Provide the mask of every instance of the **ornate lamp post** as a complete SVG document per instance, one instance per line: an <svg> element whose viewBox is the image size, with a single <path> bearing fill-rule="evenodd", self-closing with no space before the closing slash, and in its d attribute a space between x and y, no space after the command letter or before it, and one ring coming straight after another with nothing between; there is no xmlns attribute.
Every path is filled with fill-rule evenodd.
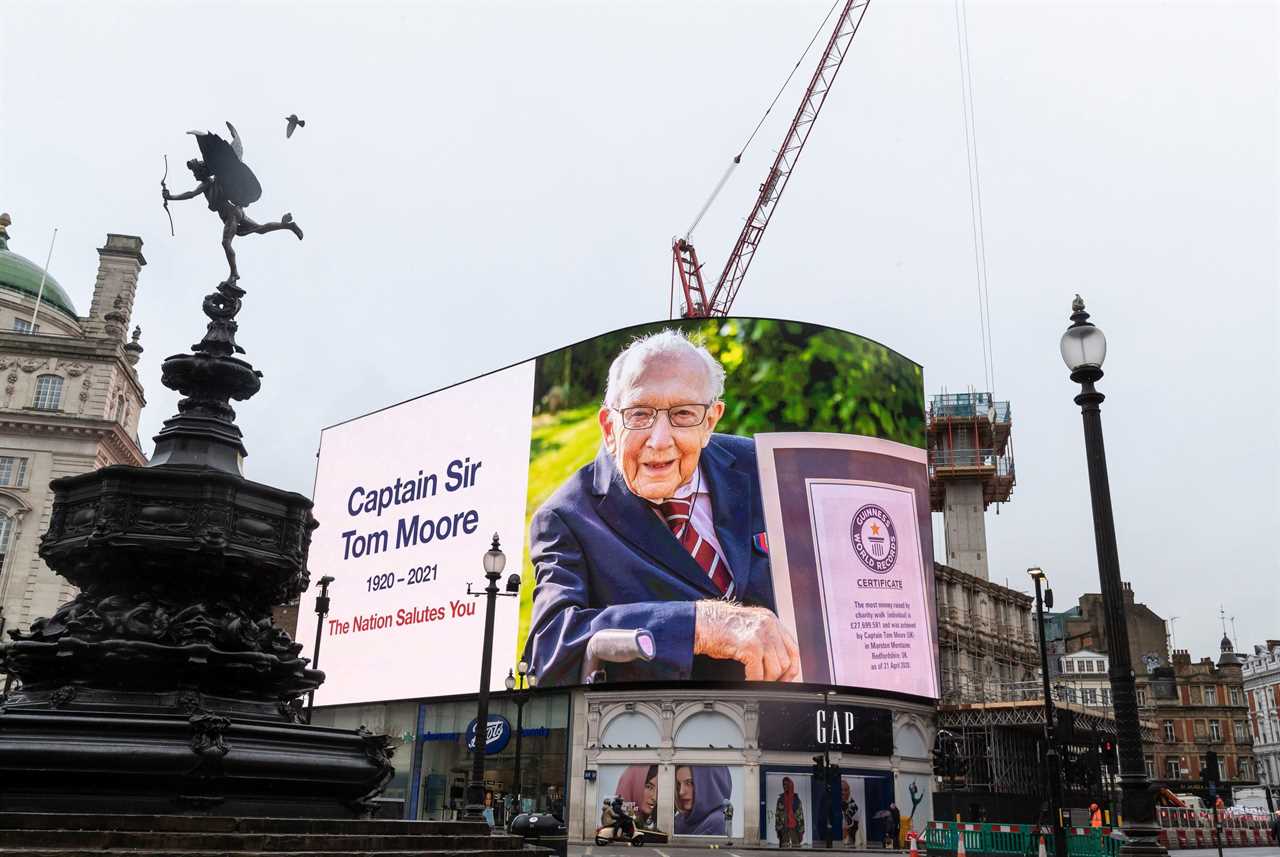
<svg viewBox="0 0 1280 857"><path fill-rule="evenodd" d="M517 665L514 672L510 670L504 681L505 687L512 695L512 699L517 708L516 740L513 778L516 798L517 814L522 811L522 791L521 768L523 707L529 700L537 684L537 677L527 662L522 660Z"/></svg>
<svg viewBox="0 0 1280 857"><path fill-rule="evenodd" d="M475 820L484 818L484 767L487 744L489 691L493 649L493 638L496 598L502 596L515 597L519 593L520 579L519 574L512 574L508 579L505 592L500 592L496 582L505 568L506 558L500 547L499 535L494 533L491 549L484 554L483 565L488 586L479 591L472 591L470 583L467 590L469 596L486 598L485 626L483 644L471 778L468 788L468 802L464 817Z"/></svg>
<svg viewBox="0 0 1280 857"><path fill-rule="evenodd" d="M1104 397L1093 385L1103 377L1102 365L1106 354L1106 340L1101 330L1089 322L1084 302L1078 294L1072 304L1071 325L1064 333L1059 346L1072 380L1082 386L1074 400L1082 410L1095 537L1110 663L1110 677L1118 740L1124 843L1121 848L1123 857L1144 857L1168 854L1158 840L1154 796L1146 775L1137 706L1135 679L1132 667L1099 407Z"/></svg>
<svg viewBox="0 0 1280 857"><path fill-rule="evenodd" d="M1049 677L1046 634L1044 623L1044 608L1047 602L1051 609L1053 602L1051 590L1041 589L1047 581L1045 573L1037 567L1027 569L1034 582L1036 597L1036 618L1039 631L1038 638L1041 661L1046 747L1045 759L1049 784L1049 807L1051 815L1056 857L1067 857L1067 844L1062 825L1061 811L1063 803L1060 761L1056 734L1055 711L1050 688Z"/></svg>
<svg viewBox="0 0 1280 857"><path fill-rule="evenodd" d="M328 587L336 578L325 574L318 582L320 589L315 601L315 611L318 617L315 635L311 668L318 670L324 623L330 608L330 598L328 594ZM308 698L306 712L306 722L311 725L312 721L314 702L314 688L308 692Z"/></svg>

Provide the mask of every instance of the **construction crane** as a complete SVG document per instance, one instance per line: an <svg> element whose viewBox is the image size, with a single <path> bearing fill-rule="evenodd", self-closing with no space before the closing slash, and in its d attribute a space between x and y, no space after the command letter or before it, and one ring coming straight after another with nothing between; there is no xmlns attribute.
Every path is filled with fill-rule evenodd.
<svg viewBox="0 0 1280 857"><path fill-rule="evenodd" d="M728 314L779 200L788 182L815 122L871 0L846 0L784 141L764 181L760 186L754 207L738 237L722 272L708 298L698 256L690 240L693 227L682 237L673 241L673 267L679 278L684 300L682 316L688 318L724 317ZM725 182L723 178L712 196L712 200ZM740 153L734 160L735 165L741 158ZM709 200L702 213L711 205Z"/></svg>

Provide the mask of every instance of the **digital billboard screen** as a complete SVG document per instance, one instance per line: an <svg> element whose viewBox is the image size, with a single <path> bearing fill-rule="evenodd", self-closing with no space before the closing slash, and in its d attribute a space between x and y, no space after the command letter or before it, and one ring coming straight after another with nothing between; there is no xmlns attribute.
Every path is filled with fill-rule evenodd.
<svg viewBox="0 0 1280 857"><path fill-rule="evenodd" d="M333 576L317 705L475 693L484 633L484 599L468 595L484 585L482 558L496 532L509 559L499 587L512 572L522 575L517 597L497 599L492 686L497 691L516 660L527 660L543 687L625 682L742 681L812 682L937 697L937 672L922 372L917 364L871 340L834 328L769 319L674 320L619 330L332 427L322 432L314 500L317 520L309 562L312 579ZM311 640L317 618L303 599L297 639Z"/></svg>

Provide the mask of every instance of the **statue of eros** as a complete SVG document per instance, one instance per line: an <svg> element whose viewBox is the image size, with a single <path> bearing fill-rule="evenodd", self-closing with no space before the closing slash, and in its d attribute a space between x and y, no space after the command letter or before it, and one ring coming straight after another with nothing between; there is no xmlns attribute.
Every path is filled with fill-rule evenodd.
<svg viewBox="0 0 1280 857"><path fill-rule="evenodd" d="M222 243L229 266L229 277L224 284L234 286L239 278L232 242L235 237L253 234L263 234L286 229L292 231L300 241L304 235L290 213L285 213L278 222L259 224L246 215L245 207L258 200L262 193L261 185L251 170L242 160L243 146L239 135L232 123L226 122L232 138L230 144L213 132L190 131L196 138L202 159L187 160L187 166L199 183L194 190L173 195L162 185L162 196L166 203L170 200L188 200L200 195L204 196L210 210L218 214L223 223Z"/></svg>

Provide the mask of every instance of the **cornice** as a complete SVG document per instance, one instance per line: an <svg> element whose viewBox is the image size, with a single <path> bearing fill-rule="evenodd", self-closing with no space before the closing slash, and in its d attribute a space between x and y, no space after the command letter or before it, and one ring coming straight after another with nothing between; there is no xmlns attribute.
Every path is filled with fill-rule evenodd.
<svg viewBox="0 0 1280 857"><path fill-rule="evenodd" d="M107 447L118 463L143 466L148 462L139 446L116 421L76 418L52 414L42 415L40 419L29 418L10 412L0 412L0 431L28 435L58 435L90 438Z"/></svg>

